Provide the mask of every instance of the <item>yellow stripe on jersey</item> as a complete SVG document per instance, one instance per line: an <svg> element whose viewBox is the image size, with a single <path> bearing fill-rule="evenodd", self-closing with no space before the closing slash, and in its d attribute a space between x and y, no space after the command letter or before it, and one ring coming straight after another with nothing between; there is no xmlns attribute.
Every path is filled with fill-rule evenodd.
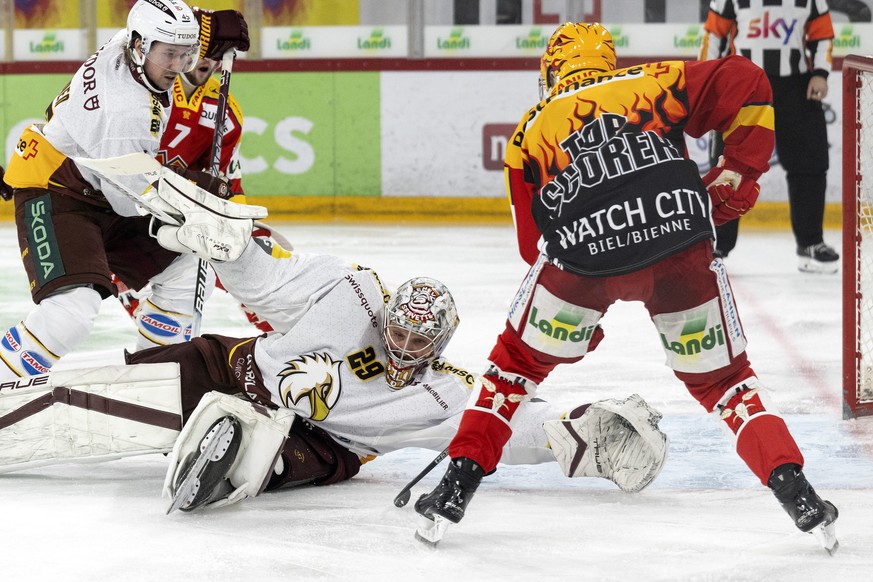
<svg viewBox="0 0 873 582"><path fill-rule="evenodd" d="M734 131L741 126L752 127L759 126L767 129L774 130L774 112L772 106L768 105L749 105L742 108L736 117L728 130L724 132L725 139Z"/></svg>
<svg viewBox="0 0 873 582"><path fill-rule="evenodd" d="M66 160L66 156L58 151L43 135L31 128L27 128L20 137L5 171L4 181L14 188L39 188L46 189L50 178Z"/></svg>
<svg viewBox="0 0 873 582"><path fill-rule="evenodd" d="M238 348L247 344L257 339L257 337L253 337L244 340L234 345L228 353L227 363L230 369L234 369L234 354Z"/></svg>

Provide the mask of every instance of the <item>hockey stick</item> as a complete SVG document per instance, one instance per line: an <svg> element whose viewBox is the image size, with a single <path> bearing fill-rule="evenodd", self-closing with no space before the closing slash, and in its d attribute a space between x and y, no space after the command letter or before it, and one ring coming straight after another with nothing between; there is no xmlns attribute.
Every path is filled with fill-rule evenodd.
<svg viewBox="0 0 873 582"><path fill-rule="evenodd" d="M415 477L406 485L394 499L394 505L397 507L404 507L410 499L411 493L411 489L422 479L438 465L448 456L448 447L440 453Z"/></svg>
<svg viewBox="0 0 873 582"><path fill-rule="evenodd" d="M222 56L222 70L215 119L215 126L212 145L210 169L210 173L217 178L220 174L221 154L227 105L229 94L229 86L236 53L235 49L230 49ZM195 292L193 316L191 334L192 338L199 336L202 321L203 305L205 300L206 286L206 280L208 272L207 262L199 258L195 286Z"/></svg>
<svg viewBox="0 0 873 582"><path fill-rule="evenodd" d="M77 157L72 158L76 164L88 168L98 174L130 199L137 205L167 224L180 225L180 220L153 205L149 200L113 178L113 176L147 175L153 173L156 180L161 167L160 163L153 158L144 153L134 153L111 158L93 159Z"/></svg>

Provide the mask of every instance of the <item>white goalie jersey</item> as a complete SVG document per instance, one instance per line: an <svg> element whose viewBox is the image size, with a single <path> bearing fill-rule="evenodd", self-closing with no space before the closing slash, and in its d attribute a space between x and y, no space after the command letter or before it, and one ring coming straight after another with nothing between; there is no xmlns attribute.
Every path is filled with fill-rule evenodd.
<svg viewBox="0 0 873 582"><path fill-rule="evenodd" d="M259 238L248 243L239 261L213 264L218 276L229 292L274 327L275 332L257 340L247 391L255 398L268 397L274 404L292 409L295 414L323 428L347 448L361 455L381 455L407 446L443 450L454 434L477 378L439 358L404 388L393 391L385 382L386 353L381 336L384 308L388 295L374 272L331 256L290 253ZM535 401L519 423L504 455L504 463L531 463L553 461L541 423L560 416L559 411L542 401Z"/></svg>

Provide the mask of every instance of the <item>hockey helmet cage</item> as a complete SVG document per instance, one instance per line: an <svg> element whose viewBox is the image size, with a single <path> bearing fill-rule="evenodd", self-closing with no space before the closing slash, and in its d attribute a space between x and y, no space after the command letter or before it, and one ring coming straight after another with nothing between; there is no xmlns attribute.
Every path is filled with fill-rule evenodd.
<svg viewBox="0 0 873 582"><path fill-rule="evenodd" d="M386 381L391 389L399 389L408 385L415 374L439 357L454 333L459 323L456 306L452 296L445 285L434 279L426 277L417 277L403 283L387 302L383 326L383 341L388 354Z"/></svg>
<svg viewBox="0 0 873 582"><path fill-rule="evenodd" d="M540 81L541 97L545 98L556 83L577 71L589 69L604 71L614 70L616 65L616 55L612 36L606 28L599 23L578 23L566 22L557 28L549 40L541 61L541 76Z"/></svg>
<svg viewBox="0 0 873 582"><path fill-rule="evenodd" d="M190 7L180 0L138 0L130 10L127 20L127 45L132 59L142 75L142 67L152 48L152 43L158 42L189 47L191 57L190 61L180 73L192 71L196 64L199 53L199 24ZM132 47L136 38L142 39L142 55L138 54ZM153 86L149 89L156 90Z"/></svg>

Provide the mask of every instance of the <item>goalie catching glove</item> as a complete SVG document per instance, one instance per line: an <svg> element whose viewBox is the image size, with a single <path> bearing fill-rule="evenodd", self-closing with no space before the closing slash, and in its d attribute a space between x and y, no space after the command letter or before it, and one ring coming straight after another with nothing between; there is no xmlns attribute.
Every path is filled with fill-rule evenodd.
<svg viewBox="0 0 873 582"><path fill-rule="evenodd" d="M251 236L254 220L266 217L268 210L259 206L238 204L223 200L206 191L168 167L161 167L157 187L142 195L150 204L175 220L177 224L165 224L153 218L152 234L163 247L176 252L193 254L204 259L219 262L234 261L242 254Z"/></svg>
<svg viewBox="0 0 873 582"><path fill-rule="evenodd" d="M723 157L717 166L713 168L702 178L712 203L712 217L716 226L720 225L735 219L747 213L754 205L760 193L760 187L757 183L755 178L745 176L739 172L725 168Z"/></svg>
<svg viewBox="0 0 873 582"><path fill-rule="evenodd" d="M565 419L546 422L543 426L554 454L565 475L569 477L591 476L609 479L625 492L635 493L645 488L657 477L666 459L668 438L657 426L662 415L650 407L639 395L635 394L623 400L612 399L600 401L575 409Z"/></svg>

